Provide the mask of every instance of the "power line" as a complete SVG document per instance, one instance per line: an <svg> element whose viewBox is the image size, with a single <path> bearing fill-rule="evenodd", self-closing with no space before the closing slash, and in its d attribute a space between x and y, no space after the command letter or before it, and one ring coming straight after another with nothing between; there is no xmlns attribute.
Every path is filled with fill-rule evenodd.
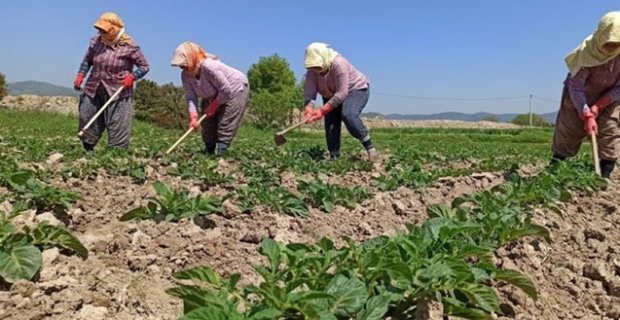
<svg viewBox="0 0 620 320"><path fill-rule="evenodd" d="M539 96L535 95L524 95L516 96L498 97L476 98L452 98L432 97L420 96L406 95L376 92L371 93L377 95L398 97L414 99L427 100L437 100L460 101L480 101L503 100L512 100L528 98L536 98L550 103L559 104L559 102L554 100Z"/></svg>
<svg viewBox="0 0 620 320"><path fill-rule="evenodd" d="M541 100L556 104L559 104L560 102L550 99L534 95L532 96L534 97Z"/></svg>
<svg viewBox="0 0 620 320"><path fill-rule="evenodd" d="M403 95L386 93L374 92L370 94L373 94L387 96L401 97L406 98L416 99L429 100L440 100L463 101L476 101L499 100L513 100L517 99L528 98L530 95L515 96L507 97L501 97L479 98L451 98L429 97L419 96Z"/></svg>

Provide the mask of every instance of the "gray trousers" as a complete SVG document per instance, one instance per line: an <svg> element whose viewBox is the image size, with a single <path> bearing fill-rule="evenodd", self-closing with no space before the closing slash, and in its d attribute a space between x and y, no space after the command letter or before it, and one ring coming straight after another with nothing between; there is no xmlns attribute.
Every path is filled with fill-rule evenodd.
<svg viewBox="0 0 620 320"><path fill-rule="evenodd" d="M133 106L133 95L122 99L118 99L110 104L106 109L91 125L87 131L93 134L97 139L90 140L84 136L82 140L84 143L93 147L97 144L106 129L108 130L108 146L113 147L126 149L129 145L131 137ZM79 103L79 132L108 100L110 98L103 85L100 85L94 97L90 97L84 93L80 96Z"/></svg>
<svg viewBox="0 0 620 320"><path fill-rule="evenodd" d="M324 125L326 136L326 141L329 153L333 156L339 156L341 144L341 125L342 121L351 135L362 142L369 140L369 133L367 128L361 118L361 114L369 99L369 88L363 90L353 91L349 93L342 103L324 116ZM329 101L323 97L323 103Z"/></svg>
<svg viewBox="0 0 620 320"><path fill-rule="evenodd" d="M205 145L214 145L219 142L220 143L230 144L236 135L240 126L247 107L250 90L247 84L244 89L236 94L227 102L221 105L214 116L206 118L201 122L202 132L202 138ZM202 111L204 111L208 105L209 101L203 101Z"/></svg>

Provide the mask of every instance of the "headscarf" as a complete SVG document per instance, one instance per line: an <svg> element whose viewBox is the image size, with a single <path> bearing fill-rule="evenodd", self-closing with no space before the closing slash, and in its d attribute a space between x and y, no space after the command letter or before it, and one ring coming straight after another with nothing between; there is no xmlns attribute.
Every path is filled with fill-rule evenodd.
<svg viewBox="0 0 620 320"><path fill-rule="evenodd" d="M607 53L603 51L603 45L608 42L620 42L620 11L614 11L606 14L602 17L594 34L592 34L585 38L583 42L569 54L564 59L567 66L573 77L582 67L592 67L601 65L615 58L620 52L620 47L611 53Z"/></svg>
<svg viewBox="0 0 620 320"><path fill-rule="evenodd" d="M206 59L209 58L219 60L219 58L215 55L206 53L201 46L190 41L186 41L181 44L175 49L171 62L171 66L185 67L187 68L187 72L192 75L197 75L200 64Z"/></svg>
<svg viewBox="0 0 620 320"><path fill-rule="evenodd" d="M104 44L108 46L112 46L118 43L124 43L128 42L133 39L128 35L125 32L124 24L122 20L117 14L110 12L106 12L100 16L100 17L94 25L94 27L102 30L106 33L101 33L101 39Z"/></svg>
<svg viewBox="0 0 620 320"><path fill-rule="evenodd" d="M335 58L340 54L331 48L330 48L328 44L317 42L313 42L306 48L305 57L305 68L320 67L324 70L326 70L330 68Z"/></svg>

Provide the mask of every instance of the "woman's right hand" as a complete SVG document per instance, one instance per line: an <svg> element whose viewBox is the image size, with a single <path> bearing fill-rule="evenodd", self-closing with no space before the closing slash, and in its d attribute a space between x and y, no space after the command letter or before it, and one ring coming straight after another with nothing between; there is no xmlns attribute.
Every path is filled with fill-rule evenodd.
<svg viewBox="0 0 620 320"><path fill-rule="evenodd" d="M191 112L190 115L190 120L189 127L191 128L198 129L200 125L199 124L197 120L198 120L198 116L196 112Z"/></svg>
<svg viewBox="0 0 620 320"><path fill-rule="evenodd" d="M74 88L76 91L80 90L81 85L83 81L84 75L85 74L79 73L78 73L74 81Z"/></svg>

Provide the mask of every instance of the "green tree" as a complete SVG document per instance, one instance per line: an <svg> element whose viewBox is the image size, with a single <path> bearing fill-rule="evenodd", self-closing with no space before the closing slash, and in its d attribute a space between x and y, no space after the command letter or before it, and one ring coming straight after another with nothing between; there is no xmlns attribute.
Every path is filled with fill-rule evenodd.
<svg viewBox="0 0 620 320"><path fill-rule="evenodd" d="M298 84L296 84L296 78L287 60L275 54L268 57L260 57L258 62L252 65L248 71L248 79L250 84L251 92L248 113L254 124L260 128L280 128L294 121L294 114L295 110L303 107L303 80Z"/></svg>
<svg viewBox="0 0 620 320"><path fill-rule="evenodd" d="M148 122L167 128L187 128L189 118L185 102L184 91L182 87L176 87L171 83L163 85L159 85L153 81L144 79L140 81L136 84L135 97L135 115L137 119Z"/></svg>
<svg viewBox="0 0 620 320"><path fill-rule="evenodd" d="M489 115L491 116L486 116L482 118L482 121L496 122L500 122L500 120L498 116L494 115Z"/></svg>
<svg viewBox="0 0 620 320"><path fill-rule="evenodd" d="M526 114L521 114L516 116L511 122L514 124L524 126L529 126L530 124L530 114L528 113ZM548 127L552 125L547 121L540 115L532 113L532 126L541 127Z"/></svg>
<svg viewBox="0 0 620 320"><path fill-rule="evenodd" d="M8 85L7 83L5 74L1 73L0 74L0 100L1 100L6 96L8 95Z"/></svg>
<svg viewBox="0 0 620 320"><path fill-rule="evenodd" d="M247 74L252 93L256 93L265 90L271 93L284 91L295 86L296 80L288 62L285 58L280 57L276 54L266 57L260 57L258 62L252 65L248 71Z"/></svg>

